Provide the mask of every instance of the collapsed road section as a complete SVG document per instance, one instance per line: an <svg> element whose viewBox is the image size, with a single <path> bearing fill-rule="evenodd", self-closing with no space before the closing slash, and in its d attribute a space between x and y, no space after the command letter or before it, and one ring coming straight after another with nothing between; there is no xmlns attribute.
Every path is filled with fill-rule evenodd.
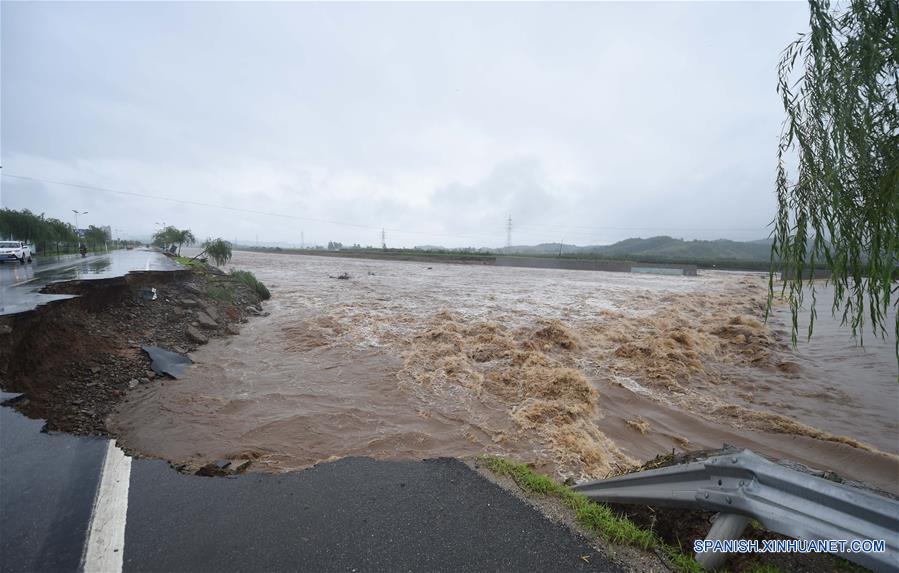
<svg viewBox="0 0 899 573"><path fill-rule="evenodd" d="M45 419L47 428L82 434L106 434L105 418L127 391L141 384L164 383L176 369L152 367L151 355L163 351L183 356L214 337L236 334L247 317L262 313L259 296L246 285L214 267L197 264L188 269L153 251L115 253L76 265L39 271L30 279L2 286L3 307L25 310L0 316L0 380L5 391L24 393L15 406L26 415Z"/></svg>
<svg viewBox="0 0 899 573"><path fill-rule="evenodd" d="M233 335L251 315L263 314L257 292L231 276L205 265L148 269L147 265L117 273L68 274L58 281L45 276L8 286L13 289L27 285L28 292L15 291L20 311L0 316L0 383L9 394L0 395L8 407L1 408L0 456L4 470L0 475L0 564L8 571L57 570L114 571L260 569L356 570L439 569L466 571L513 569L546 570L560 565L567 570L616 571L620 568L563 525L553 522L457 460L444 459L420 462L381 462L357 457L287 475L253 474L214 479L175 472L163 460L131 459L110 440L53 431L105 435L105 417L130 389L143 384L167 384L188 362L186 354L214 337Z"/></svg>
<svg viewBox="0 0 899 573"><path fill-rule="evenodd" d="M41 421L30 420L6 407L0 407L0 456L9 469L0 473L0 568L4 571L240 571L592 571L615 572L623 570L584 539L486 479L459 460L391 461L349 458L300 472L279 475L256 473L218 479L177 473L163 461L123 457L112 442L103 439L40 432ZM109 462L110 456L126 462L117 466ZM105 487L118 480L118 488Z"/></svg>

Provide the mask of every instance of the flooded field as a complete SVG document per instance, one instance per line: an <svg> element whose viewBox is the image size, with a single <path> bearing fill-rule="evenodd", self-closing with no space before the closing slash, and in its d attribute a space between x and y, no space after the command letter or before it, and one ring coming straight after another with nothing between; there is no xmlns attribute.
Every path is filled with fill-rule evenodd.
<svg viewBox="0 0 899 573"><path fill-rule="evenodd" d="M237 252L231 266L251 270L271 288L270 316L248 322L239 336L214 341L192 355L197 364L180 380L137 389L113 416L111 425L125 446L147 454L190 463L222 458L255 460L254 469L284 471L347 455L417 458L501 453L529 461L568 477L600 477L674 448L719 447L724 441L821 467L895 491L899 468L899 388L893 342L868 337L863 351L819 309L820 319L813 342L790 350L786 309L779 309L770 324L762 323L767 280L760 275L717 272L685 277L359 260ZM332 278L346 271L349 281Z"/></svg>

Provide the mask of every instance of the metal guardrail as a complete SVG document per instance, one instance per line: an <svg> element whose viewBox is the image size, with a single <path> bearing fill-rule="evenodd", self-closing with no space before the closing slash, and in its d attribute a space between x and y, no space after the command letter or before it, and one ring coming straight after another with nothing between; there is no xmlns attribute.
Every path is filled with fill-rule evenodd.
<svg viewBox="0 0 899 573"><path fill-rule="evenodd" d="M843 553L842 557L876 571L899 571L899 502L868 491L837 483L773 463L748 450L741 450L690 463L656 469L578 485L574 489L592 499L612 503L669 506L716 512L720 514L707 539L738 539L750 517L756 520L769 530L801 540L884 540L886 552L882 553ZM713 568L722 564L727 554L703 553L696 557L705 568Z"/></svg>

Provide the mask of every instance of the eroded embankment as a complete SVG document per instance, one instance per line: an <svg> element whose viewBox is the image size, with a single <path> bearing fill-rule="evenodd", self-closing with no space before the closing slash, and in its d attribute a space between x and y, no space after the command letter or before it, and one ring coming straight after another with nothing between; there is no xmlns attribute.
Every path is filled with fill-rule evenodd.
<svg viewBox="0 0 899 573"><path fill-rule="evenodd" d="M86 434L107 434L106 417L127 391L140 384L161 384L167 378L153 372L141 345L158 346L184 354L213 337L237 332L237 324L245 320L249 305L259 304L256 295L241 283L212 268L200 267L194 270L133 272L122 277L54 283L41 292L78 295L74 298L54 301L28 312L0 318L0 386L7 391L25 393L24 397L16 401L16 407L28 416L47 419L47 429Z"/></svg>

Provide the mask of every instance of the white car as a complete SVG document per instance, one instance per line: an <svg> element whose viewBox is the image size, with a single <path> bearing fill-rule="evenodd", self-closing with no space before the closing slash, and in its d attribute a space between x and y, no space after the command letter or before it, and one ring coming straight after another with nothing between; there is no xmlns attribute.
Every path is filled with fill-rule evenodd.
<svg viewBox="0 0 899 573"><path fill-rule="evenodd" d="M32 255L30 247L25 243L18 241L0 241L0 262L3 262L11 260L16 260L23 264L32 261Z"/></svg>

